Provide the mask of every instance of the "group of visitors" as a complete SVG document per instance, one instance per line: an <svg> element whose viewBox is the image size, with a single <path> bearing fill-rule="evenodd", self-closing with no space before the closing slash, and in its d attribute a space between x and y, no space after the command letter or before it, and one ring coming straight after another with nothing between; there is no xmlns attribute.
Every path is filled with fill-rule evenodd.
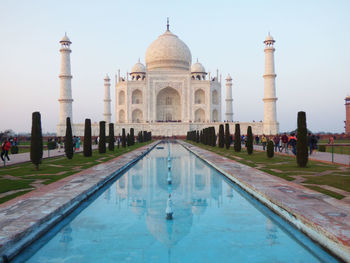
<svg viewBox="0 0 350 263"><path fill-rule="evenodd" d="M6 158L9 163L10 161L10 159L8 155L10 148L11 150L11 146L12 146L10 141L6 139L1 143L1 159L4 163L5 159Z"/></svg>
<svg viewBox="0 0 350 263"><path fill-rule="evenodd" d="M258 145L260 141L263 148L264 152L265 151L268 140L272 140L274 144L274 148L275 152L280 151L278 152L283 152L288 153L290 147L293 154L296 155L296 150L297 138L296 134L293 132L289 134L289 137L286 132L282 135L278 134L272 137L269 137L264 134L260 137L256 135L255 140ZM319 139L320 138L315 135L310 133L308 133L307 138L307 144L309 148L309 154L311 155L313 151L313 150L317 149L317 144Z"/></svg>

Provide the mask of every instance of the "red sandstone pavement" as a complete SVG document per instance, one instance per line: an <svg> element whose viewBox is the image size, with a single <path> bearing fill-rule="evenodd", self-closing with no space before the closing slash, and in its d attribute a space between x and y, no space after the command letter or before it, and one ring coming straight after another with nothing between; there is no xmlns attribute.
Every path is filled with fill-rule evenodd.
<svg viewBox="0 0 350 263"><path fill-rule="evenodd" d="M260 201L269 207L277 213L306 233L312 238L317 241L347 262L350 262L350 205L335 199L331 202L328 202L329 197L300 185L266 173L203 149L184 142L182 142L187 148L201 158L205 160Z"/></svg>
<svg viewBox="0 0 350 263"><path fill-rule="evenodd" d="M323 152L315 151L310 155L309 156L309 160L319 161L328 163L332 163L332 154L328 152ZM350 155L342 154L338 154L334 153L333 156L333 163L338 164L349 166L350 166ZM292 150L288 150L287 154L285 151L281 152L275 152L275 154L281 155L294 156L294 154L290 151ZM259 151L263 151L263 147L260 145L254 145L254 149Z"/></svg>

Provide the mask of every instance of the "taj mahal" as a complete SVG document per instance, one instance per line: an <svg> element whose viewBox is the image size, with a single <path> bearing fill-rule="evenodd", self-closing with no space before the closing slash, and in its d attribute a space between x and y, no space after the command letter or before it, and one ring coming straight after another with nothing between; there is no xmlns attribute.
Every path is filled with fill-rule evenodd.
<svg viewBox="0 0 350 263"><path fill-rule="evenodd" d="M225 79L225 116L222 120L222 80L217 71L214 76L207 72L204 66L199 62L192 63L192 57L190 49L179 37L171 32L168 23L166 31L155 40L148 48L145 55L145 65L138 61L132 68L131 72L122 77L119 70L115 78L115 120L114 125L115 135L121 134L122 128L129 129L134 128L136 133L143 130L151 131L154 136L184 136L189 131L202 129L213 125L218 132L218 126L224 122L230 124L230 131L233 132L235 123L233 116L232 80L229 74ZM275 80L276 76L274 66L274 46L275 40L269 34L264 42L265 46L264 98L264 120L260 122L240 122L241 133L245 134L248 126L251 126L254 134L276 134L279 130L279 125L277 121L276 104L277 99L276 95ZM71 51L70 47L72 43L66 34L60 42L61 64L59 79L60 79L60 97L58 101L60 106L59 123L57 127L57 136L64 136L66 129L66 118L70 116L74 135L83 136L84 132L84 124L74 123L72 106L73 102L72 94L70 56ZM107 74L104 80L104 104L103 119L107 124L112 122L111 117L111 99L110 92L111 80ZM92 136L99 136L99 124L95 122L92 126Z"/></svg>

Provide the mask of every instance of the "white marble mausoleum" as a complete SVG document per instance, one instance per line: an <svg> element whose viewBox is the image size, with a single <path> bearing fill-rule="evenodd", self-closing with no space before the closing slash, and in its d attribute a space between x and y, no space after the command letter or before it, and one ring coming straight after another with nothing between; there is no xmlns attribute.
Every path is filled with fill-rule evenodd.
<svg viewBox="0 0 350 263"><path fill-rule="evenodd" d="M233 117L232 78L228 74L226 81L225 116L222 120L222 94L221 77L218 72L213 76L206 72L205 67L197 61L193 63L190 49L181 39L170 31L168 23L167 30L154 41L148 48L145 55L145 65L138 61L132 68L131 72L122 77L119 71L115 79L115 136L121 134L121 129L125 128L128 132L131 127L135 129L135 133L141 130L151 131L154 136L184 136L189 130L198 130L211 126L215 126L216 132L223 121L230 123L230 131L233 132L235 123ZM246 133L248 125L252 126L253 134L273 134L278 133L278 126L276 110L276 102L274 62L274 39L269 35L265 41L265 50L264 99L264 122L240 122L242 135ZM83 136L84 132L84 124L74 123L72 105L73 101L71 89L70 48L71 42L66 34L61 41L61 62L60 87L60 120L57 126L57 136L65 136L66 118L71 117L74 135ZM103 119L107 124L112 122L111 113L110 79L107 75L104 79L104 108ZM97 136L99 132L98 124L94 123L92 127L92 134Z"/></svg>

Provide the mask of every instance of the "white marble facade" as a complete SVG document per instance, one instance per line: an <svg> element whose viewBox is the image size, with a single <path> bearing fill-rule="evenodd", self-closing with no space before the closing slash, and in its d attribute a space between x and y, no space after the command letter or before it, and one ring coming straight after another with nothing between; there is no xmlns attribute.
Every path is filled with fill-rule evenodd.
<svg viewBox="0 0 350 263"><path fill-rule="evenodd" d="M148 47L145 57L145 65L138 61L132 68L131 73L122 77L119 72L115 82L115 136L121 134L122 127L128 131L131 127L135 129L135 133L144 130L151 131L154 136L184 136L188 131L200 129L214 125L217 131L220 123L222 123L221 80L218 73L214 76L207 72L202 64L198 62L192 63L192 56L190 50L184 42L169 30L167 25L167 30L161 35ZM253 134L274 134L278 132L276 109L275 82L273 48L274 41L270 35L264 43L266 44L265 71L264 122L241 122L241 133L246 135L247 127L252 126ZM234 133L232 86L232 78L228 75L226 79L226 105L225 120L230 121L230 131ZM69 95L65 98L60 98L60 104L68 102L72 104L70 80L70 71L69 52L62 52L64 65L68 65L69 70L68 77L61 78L65 91ZM109 94L109 76L105 76L104 121L110 122L110 112L111 102ZM62 121L67 115L73 116L68 110L66 113L60 110L60 123L57 127L58 136L65 136L65 126ZM84 124L73 124L73 133L81 137L84 133ZM93 123L92 128L92 136L98 136L98 123Z"/></svg>

